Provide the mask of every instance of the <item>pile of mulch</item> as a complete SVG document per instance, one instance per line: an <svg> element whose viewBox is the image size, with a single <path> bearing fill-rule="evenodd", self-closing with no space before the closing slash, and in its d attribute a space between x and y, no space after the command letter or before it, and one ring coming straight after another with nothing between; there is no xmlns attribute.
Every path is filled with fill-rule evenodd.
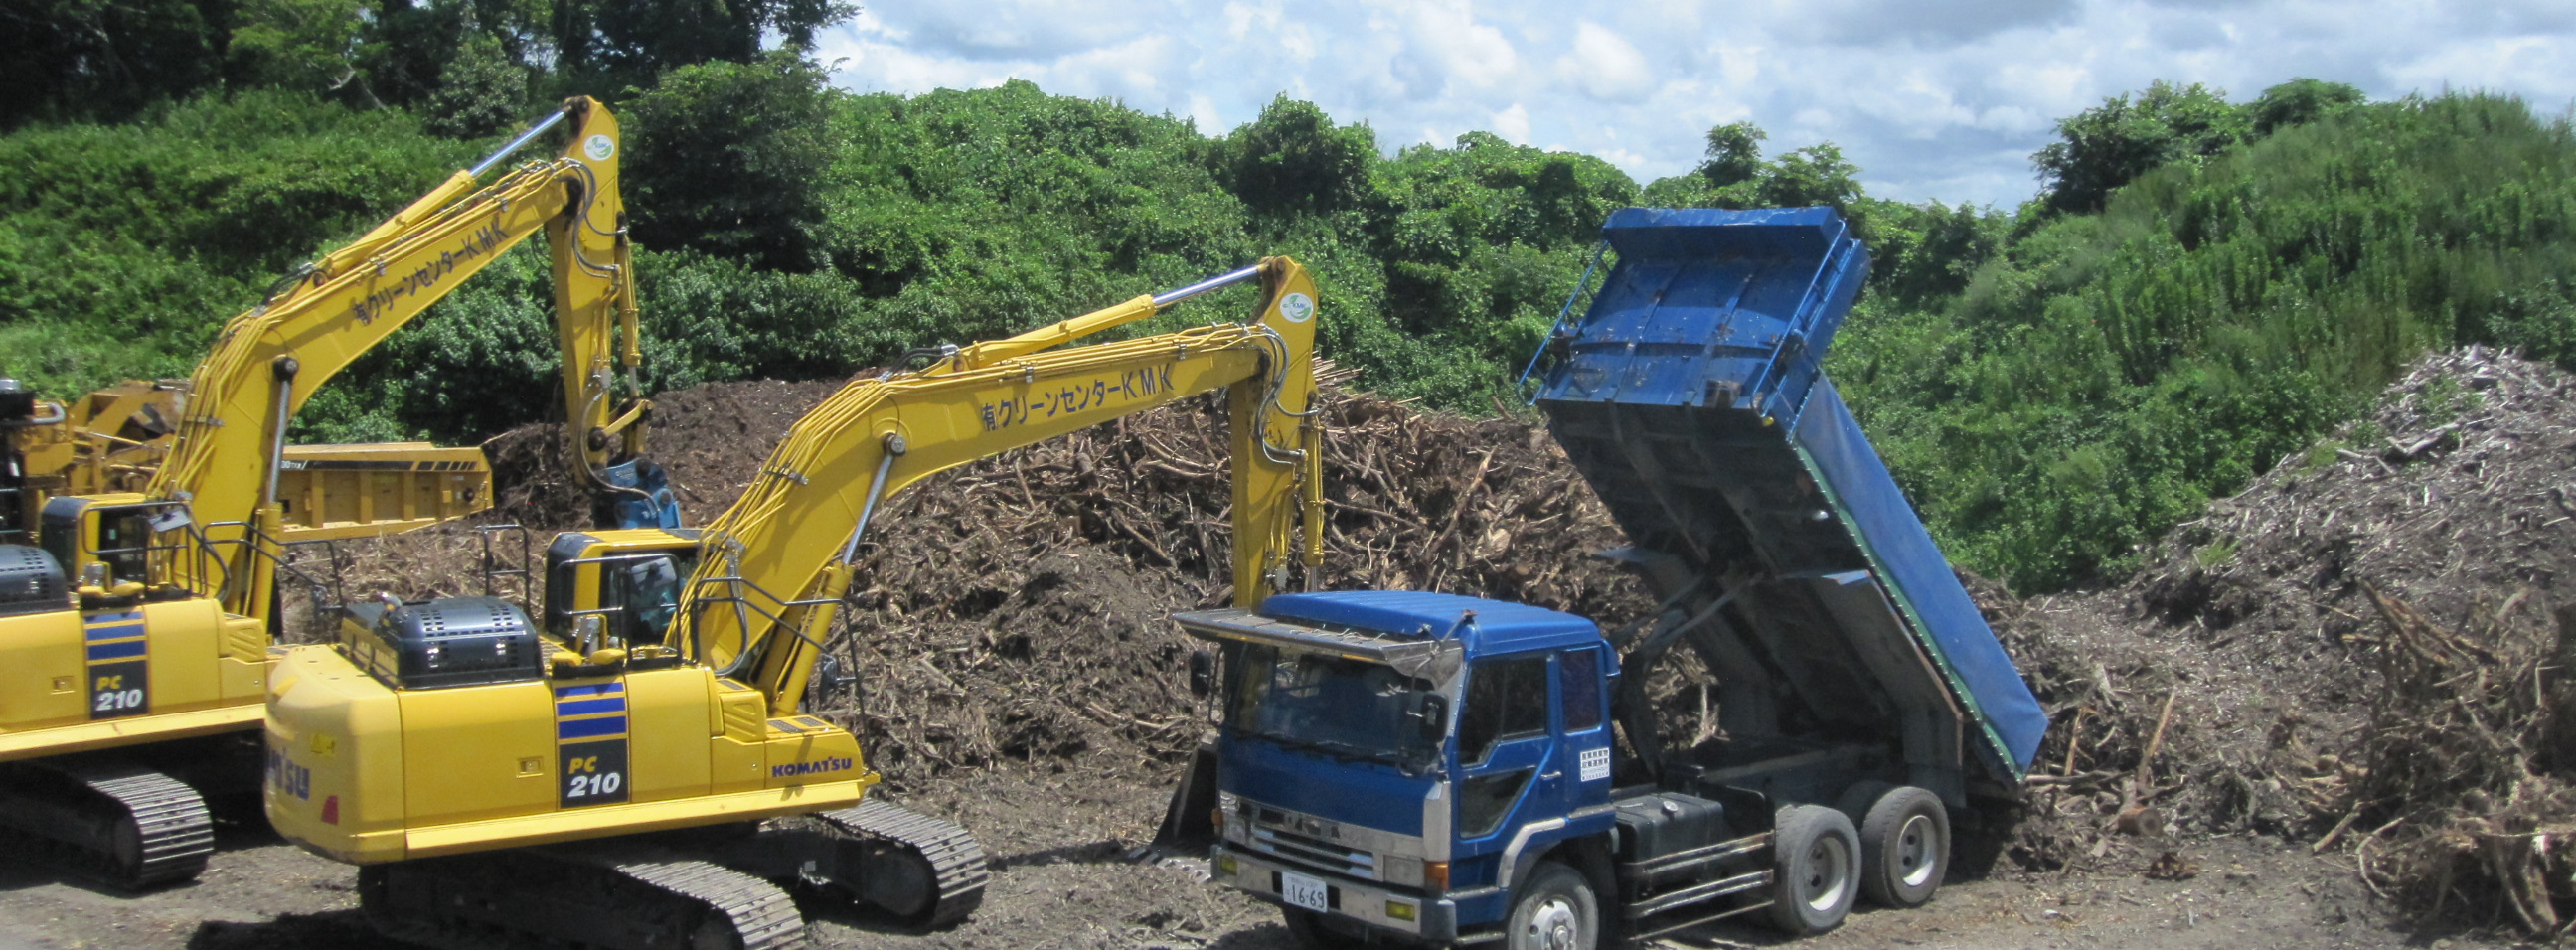
<svg viewBox="0 0 2576 950"><path fill-rule="evenodd" d="M2576 603L2576 502L2568 475L2576 447L2576 377L2549 365L2478 348L2427 357L2389 389L2380 409L2168 534L2139 576L2114 591L2017 601L1989 588L1980 599L2054 717L2014 854L2032 867L2129 864L2151 873L2189 873L2181 838L2251 831L2307 842L2317 852L2347 855L2372 887L2418 915L2460 926L2516 926L2534 933L2564 932L2576 908L2576 693L2567 673L2576 655L2565 626Z"/></svg>
<svg viewBox="0 0 2576 950"><path fill-rule="evenodd" d="M1209 395L959 467L889 499L871 528L834 653L857 677L854 688L819 701L817 711L859 731L873 765L899 784L1006 761L1039 762L1160 782L1200 732L1202 705L1186 691L1186 655L1196 644L1167 619L1171 612L1225 604L1232 598L1226 420L1222 398ZM1651 606L1627 574L1590 554L1622 542L1597 500L1541 428L1523 420L1467 420L1343 390L1330 369L1325 374L1328 528L1326 566L1291 587L1434 589L1536 603L1617 623ZM708 385L657 397L650 456L670 472L691 524L707 524L746 486L789 425L840 384L756 382ZM557 426L527 426L490 442L503 501L479 521L529 526L528 541L497 533L500 562L539 556L551 531L582 527L590 504L565 471ZM350 594L480 594L481 539L470 524L399 536L355 557Z"/></svg>

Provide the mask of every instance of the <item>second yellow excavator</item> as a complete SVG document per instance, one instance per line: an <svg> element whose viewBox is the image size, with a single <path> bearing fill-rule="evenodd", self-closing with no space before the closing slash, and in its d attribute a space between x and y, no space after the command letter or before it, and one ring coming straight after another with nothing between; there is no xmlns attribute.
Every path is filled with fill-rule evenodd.
<svg viewBox="0 0 2576 950"><path fill-rule="evenodd" d="M804 927L784 881L934 925L961 919L979 900L988 876L981 847L963 829L868 796L877 781L854 736L804 709L808 681L855 573L861 539L886 497L940 470L1209 391L1229 393L1235 601L1254 606L1288 578L1293 561L1320 563L1322 504L1312 356L1316 291L1293 260L1275 259L1160 296L1147 296L1013 338L936 351L927 368L853 382L798 421L739 502L708 528L560 534L547 549L541 610L493 597L357 604L345 610L338 643L290 648L269 688L267 804L273 825L304 848L358 866L362 909L389 934L436 944L514 939L605 948L782 946ZM1179 332L1055 349L1221 286L1258 280L1262 297L1250 318Z"/></svg>
<svg viewBox="0 0 2576 950"><path fill-rule="evenodd" d="M289 493L296 456L284 446L289 419L319 386L502 252L542 231L554 250L559 334L578 471L646 515L668 509L642 485L620 484L611 464L640 450L645 404L638 399L611 415L613 373L632 375L639 351L629 252L616 185L617 128L612 115L588 99L576 99L501 152L450 180L355 242L288 277L257 307L230 320L186 387L165 456L142 492L53 496L42 507L41 547L0 543L0 835L18 851L50 854L111 884L130 888L191 878L203 867L213 833L203 798L181 775L220 765L222 744L192 742L257 730L273 662L290 525L331 519L330 505ZM571 142L557 159L529 162L478 188L477 177L550 129L569 122ZM401 496L363 493L349 517L362 522L398 512ZM244 789L254 773L255 753L237 757Z"/></svg>

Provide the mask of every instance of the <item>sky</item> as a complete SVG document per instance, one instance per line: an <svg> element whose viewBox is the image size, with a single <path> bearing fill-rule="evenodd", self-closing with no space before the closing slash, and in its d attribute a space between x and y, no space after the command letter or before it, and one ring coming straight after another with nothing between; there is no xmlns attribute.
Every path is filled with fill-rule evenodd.
<svg viewBox="0 0 2576 950"><path fill-rule="evenodd" d="M2510 92L2553 117L2576 105L2576 0L1812 0L1549 2L1545 0L1234 0L878 0L817 44L845 89L910 94L1027 79L1052 94L1115 99L1134 109L1192 120L1201 134L1220 135L1252 119L1279 94L1314 102L1340 123L1367 122L1386 151L1421 142L1447 147L1463 132L1486 129L1518 144L1599 155L1643 183L1695 167L1711 126L1749 119L1768 131L1771 154L1830 140L1860 167L1873 197L2015 206L2038 188L2028 157L2053 139L2055 121L2157 80L2207 83L2240 102L2300 75L2350 83L2377 100L2447 89Z"/></svg>

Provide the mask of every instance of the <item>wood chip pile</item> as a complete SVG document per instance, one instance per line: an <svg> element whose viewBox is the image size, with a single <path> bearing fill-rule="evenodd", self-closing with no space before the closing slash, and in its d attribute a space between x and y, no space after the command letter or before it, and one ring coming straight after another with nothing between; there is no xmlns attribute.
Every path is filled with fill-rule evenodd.
<svg viewBox="0 0 2576 950"><path fill-rule="evenodd" d="M2132 862L2146 870L2193 835L2250 831L2281 835L2348 858L2372 885L2415 912L2452 923L2561 932L2576 909L2576 683L2567 622L2576 619L2576 380L2552 366L2478 348L2428 357L2389 390L2380 409L2167 535L2142 575L2114 591L2016 601L1990 590L1980 598L2055 716L2016 855L2034 867Z"/></svg>

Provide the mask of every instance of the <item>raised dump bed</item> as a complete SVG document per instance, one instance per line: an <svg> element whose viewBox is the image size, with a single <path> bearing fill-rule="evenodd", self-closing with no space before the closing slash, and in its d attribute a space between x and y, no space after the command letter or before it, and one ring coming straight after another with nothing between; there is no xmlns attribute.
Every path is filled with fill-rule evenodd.
<svg viewBox="0 0 2576 950"><path fill-rule="evenodd" d="M1689 644L1721 681L1723 741L1653 765L1735 776L1903 732L1904 763L1915 782L1954 800L1971 786L2008 793L2027 772L2047 722L2039 705L1818 364L1866 277L1868 253L1828 208L1744 211L1631 209L1615 212L1603 230L1612 263L1577 319L1573 306L1549 345L1554 356L1537 397L1556 437L1634 543L1619 555L1637 560L1668 604L1658 623L1628 632L1631 673L1641 673L1672 644ZM1621 688L1643 690L1647 676L1629 675Z"/></svg>

